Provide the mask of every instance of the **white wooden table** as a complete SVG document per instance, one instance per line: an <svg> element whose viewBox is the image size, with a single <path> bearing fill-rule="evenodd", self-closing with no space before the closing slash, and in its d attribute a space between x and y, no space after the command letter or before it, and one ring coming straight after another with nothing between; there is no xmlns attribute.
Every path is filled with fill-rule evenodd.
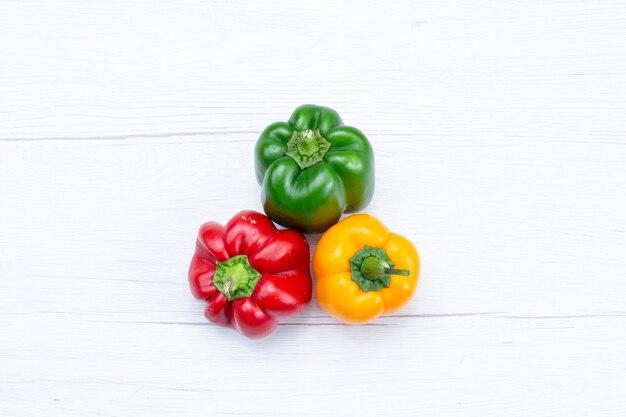
<svg viewBox="0 0 626 417"><path fill-rule="evenodd" d="M626 408L626 3L613 1L339 2L322 0L313 2L69 0L0 2L0 416L345 416L625 416ZM239 209L260 209L260 190L254 178L252 152L259 133L269 123L287 118L295 106L309 102L336 108L346 123L363 129L376 149L377 193L366 210L415 242L422 256L423 268L416 298L398 314L361 327L344 326L326 316L314 301L302 316L286 320L270 338L255 342L205 322L202 304L190 296L186 274L198 225L207 220L227 221Z"/></svg>

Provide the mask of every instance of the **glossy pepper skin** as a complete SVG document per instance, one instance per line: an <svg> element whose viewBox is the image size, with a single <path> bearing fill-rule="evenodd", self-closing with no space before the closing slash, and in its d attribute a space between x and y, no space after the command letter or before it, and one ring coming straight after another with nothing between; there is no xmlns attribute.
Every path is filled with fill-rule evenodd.
<svg viewBox="0 0 626 417"><path fill-rule="evenodd" d="M409 240L395 233L390 233L384 224L374 217L366 214L356 214L347 217L332 227L321 237L313 256L313 267L316 278L316 297L322 309L335 318L349 324L362 324L375 319L381 315L395 312L406 304L414 294L418 281L420 265L418 253L415 247Z"/></svg>
<svg viewBox="0 0 626 417"><path fill-rule="evenodd" d="M339 115L330 108L307 104L299 107L292 114L288 122L277 122L267 127L260 136L255 146L255 167L257 180L262 187L262 202L266 214L277 223L306 232L322 232L337 222L344 211L356 211L366 206L372 198L374 191L374 157L372 147L363 133L356 128L344 125Z"/></svg>
<svg viewBox="0 0 626 417"><path fill-rule="evenodd" d="M195 252L192 258L188 276L192 293L196 298L206 301L205 315L208 320L220 326L228 326L251 338L261 338L272 332L280 319L300 313L312 299L312 283L309 267L309 247L304 235L294 230L278 230L269 218L255 211L242 211L237 214L224 226L215 222L207 222L200 227Z"/></svg>

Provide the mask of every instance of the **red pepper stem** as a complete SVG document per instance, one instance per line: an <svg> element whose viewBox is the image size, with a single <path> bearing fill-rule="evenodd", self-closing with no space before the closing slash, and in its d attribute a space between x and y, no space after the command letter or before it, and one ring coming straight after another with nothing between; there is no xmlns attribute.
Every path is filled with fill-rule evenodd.
<svg viewBox="0 0 626 417"><path fill-rule="evenodd" d="M218 290L224 294L229 301L239 298L250 297L257 283L261 276L250 264L246 255L239 255L222 262L217 262L216 269L212 283Z"/></svg>
<svg viewBox="0 0 626 417"><path fill-rule="evenodd" d="M224 285L224 293L228 299L231 295L231 291L235 290L237 287L237 282L236 280L232 275L225 280Z"/></svg>

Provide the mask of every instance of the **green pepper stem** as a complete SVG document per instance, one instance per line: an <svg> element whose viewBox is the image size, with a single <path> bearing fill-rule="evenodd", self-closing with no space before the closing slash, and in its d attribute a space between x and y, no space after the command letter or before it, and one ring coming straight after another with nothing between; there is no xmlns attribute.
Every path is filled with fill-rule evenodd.
<svg viewBox="0 0 626 417"><path fill-rule="evenodd" d="M302 131L294 131L292 136L287 143L287 148L285 155L290 156L298 165L302 169L307 168L319 162L323 161L324 156L332 145L321 135L320 130L306 129Z"/></svg>
<svg viewBox="0 0 626 417"><path fill-rule="evenodd" d="M298 152L300 156L309 157L315 153L319 151L319 147L317 139L314 137L314 133L311 129L306 129L302 134L301 140L297 143L296 147Z"/></svg>

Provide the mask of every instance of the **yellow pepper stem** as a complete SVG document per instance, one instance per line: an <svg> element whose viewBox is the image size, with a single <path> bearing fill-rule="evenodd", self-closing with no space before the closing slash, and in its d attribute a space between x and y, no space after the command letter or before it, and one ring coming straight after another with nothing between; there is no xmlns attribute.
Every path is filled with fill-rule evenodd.
<svg viewBox="0 0 626 417"><path fill-rule="evenodd" d="M384 261L374 256L369 256L364 259L360 266L360 270L364 278L373 281L377 280L386 275L398 275L407 276L410 274L410 270L390 268L388 264Z"/></svg>
<svg viewBox="0 0 626 417"><path fill-rule="evenodd" d="M376 291L390 286L390 276L395 275L410 276L410 270L393 268L393 263L387 255L384 249L365 246L360 250L351 258L350 262L352 274L352 280L356 282L364 292L371 291Z"/></svg>

